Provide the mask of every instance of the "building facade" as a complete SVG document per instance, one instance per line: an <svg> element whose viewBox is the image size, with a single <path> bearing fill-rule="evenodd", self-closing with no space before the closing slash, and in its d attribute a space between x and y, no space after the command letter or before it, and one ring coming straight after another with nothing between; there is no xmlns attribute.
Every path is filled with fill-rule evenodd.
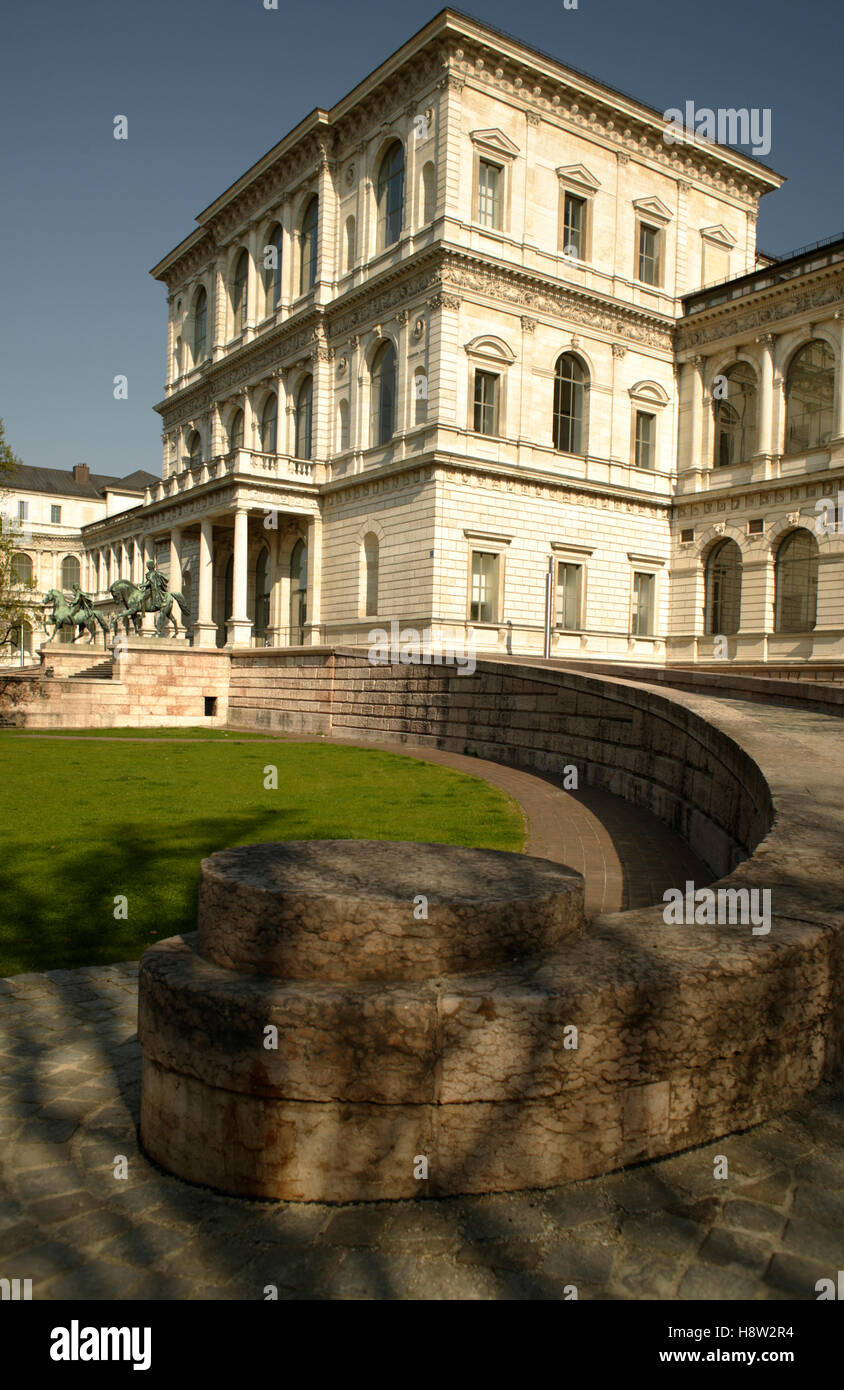
<svg viewBox="0 0 844 1390"><path fill-rule="evenodd" d="M542 653L548 568L554 589L552 655L641 661L825 659L844 656L844 551L823 498L836 497L844 464L844 392L841 384L844 241L784 261L757 254L758 200L782 178L743 153L693 137L669 144L663 115L467 17L445 10L331 110L317 109L198 217L196 229L152 270L169 292L162 473L132 510L86 523L81 532L84 582L105 603L109 575L140 575L153 554L192 605L194 644L368 644L370 631L395 621L439 639L470 639L481 652Z"/></svg>
<svg viewBox="0 0 844 1390"><path fill-rule="evenodd" d="M85 527L100 518L113 517L143 502L145 488L158 481L154 475L143 471L124 478L91 474L86 464L75 465L70 471L21 465L5 483L0 506L15 538L15 552L12 563L12 578L27 587L25 601L31 619L0 650L0 665L18 665L22 658L30 660L45 636L41 599L52 587L69 595L74 584L84 587L91 577L89 556L83 537ZM61 634L69 640L69 630Z"/></svg>

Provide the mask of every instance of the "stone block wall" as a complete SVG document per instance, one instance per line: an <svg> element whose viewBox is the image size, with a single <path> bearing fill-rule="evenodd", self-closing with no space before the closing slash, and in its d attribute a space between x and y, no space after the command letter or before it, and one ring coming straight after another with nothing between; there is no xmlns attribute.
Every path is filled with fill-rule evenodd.
<svg viewBox="0 0 844 1390"><path fill-rule="evenodd" d="M652 811L684 837L718 876L726 873L749 854L768 829L772 816L770 792L757 766L731 739L681 704L664 699L657 692L565 671L481 662L473 675L458 675L454 667L372 666L361 653L325 650L309 656L233 653L228 722L235 728L328 733L341 737L434 746L524 767L542 774L561 776L565 766L575 765L580 783L602 787Z"/></svg>

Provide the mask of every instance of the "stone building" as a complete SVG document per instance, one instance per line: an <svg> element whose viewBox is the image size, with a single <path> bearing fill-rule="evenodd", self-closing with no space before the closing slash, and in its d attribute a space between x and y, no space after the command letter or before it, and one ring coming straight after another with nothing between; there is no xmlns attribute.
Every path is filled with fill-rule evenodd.
<svg viewBox="0 0 844 1390"><path fill-rule="evenodd" d="M330 110L316 109L198 216L196 228L152 269L169 294L162 474L131 513L100 518L83 528L86 584L104 599L107 575L142 572L144 556L155 554L194 607L194 644L368 644L370 630L391 624L471 639L480 652L542 653L548 569L554 588L552 655L659 662L728 656L755 661L842 657L844 550L823 498L837 495L844 458L844 395L841 384L844 240L784 260L759 255L755 243L758 200L783 178L744 153L694 137L668 142L664 115L467 17L445 9Z"/></svg>
<svg viewBox="0 0 844 1390"><path fill-rule="evenodd" d="M0 489L0 508L14 530L17 544L12 564L12 578L35 586L27 603L32 611L32 620L24 625L23 638L24 657L31 657L43 636L41 597L52 587L69 594L73 584L82 584L83 572L87 581L89 568L83 534L85 526L102 517L111 517L142 503L145 488L158 481L152 474L141 471L124 478L92 474L86 464L77 464L70 471L21 465ZM21 639L16 633L13 641L0 648L0 665L20 663Z"/></svg>

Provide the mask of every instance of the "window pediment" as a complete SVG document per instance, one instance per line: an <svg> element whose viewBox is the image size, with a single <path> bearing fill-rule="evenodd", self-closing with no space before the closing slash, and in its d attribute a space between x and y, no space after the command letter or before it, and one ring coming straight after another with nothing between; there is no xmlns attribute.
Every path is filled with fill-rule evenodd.
<svg viewBox="0 0 844 1390"><path fill-rule="evenodd" d="M727 249L732 249L737 245L736 238L721 224L717 224L710 227L700 228L700 234L704 239Z"/></svg>
<svg viewBox="0 0 844 1390"><path fill-rule="evenodd" d="M656 196L635 199L632 204L641 217L664 224L672 220L673 215L666 205Z"/></svg>
<svg viewBox="0 0 844 1390"><path fill-rule="evenodd" d="M653 407L663 407L669 402L669 396L660 384L652 381L642 380L629 388L629 395L632 401Z"/></svg>
<svg viewBox="0 0 844 1390"><path fill-rule="evenodd" d="M502 365L511 365L515 360L516 355L504 340L492 335L480 335L467 344L464 349L468 356L484 359Z"/></svg>
<svg viewBox="0 0 844 1390"><path fill-rule="evenodd" d="M582 195L593 195L600 187L600 183L583 164L575 164L567 166L560 166L555 170L560 183Z"/></svg>
<svg viewBox="0 0 844 1390"><path fill-rule="evenodd" d="M474 145L484 153L489 154L500 159L512 160L520 153L519 148L510 138L498 128L472 131L470 137Z"/></svg>

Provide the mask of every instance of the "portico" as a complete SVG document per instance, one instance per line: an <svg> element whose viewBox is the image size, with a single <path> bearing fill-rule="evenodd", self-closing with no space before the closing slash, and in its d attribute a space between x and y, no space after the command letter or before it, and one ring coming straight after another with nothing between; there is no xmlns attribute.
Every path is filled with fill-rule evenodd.
<svg viewBox="0 0 844 1390"><path fill-rule="evenodd" d="M113 602L108 585L120 576L140 584L148 561L153 559L168 576L170 590L182 591L193 615L188 634L196 647L222 647L310 645L320 640L320 584L321 520L315 486L308 480L288 488L259 483L253 478L241 480L236 475L194 486L188 497L166 496L161 488L136 510L138 537L124 541L132 529L132 513L89 527L87 565L98 606Z"/></svg>

